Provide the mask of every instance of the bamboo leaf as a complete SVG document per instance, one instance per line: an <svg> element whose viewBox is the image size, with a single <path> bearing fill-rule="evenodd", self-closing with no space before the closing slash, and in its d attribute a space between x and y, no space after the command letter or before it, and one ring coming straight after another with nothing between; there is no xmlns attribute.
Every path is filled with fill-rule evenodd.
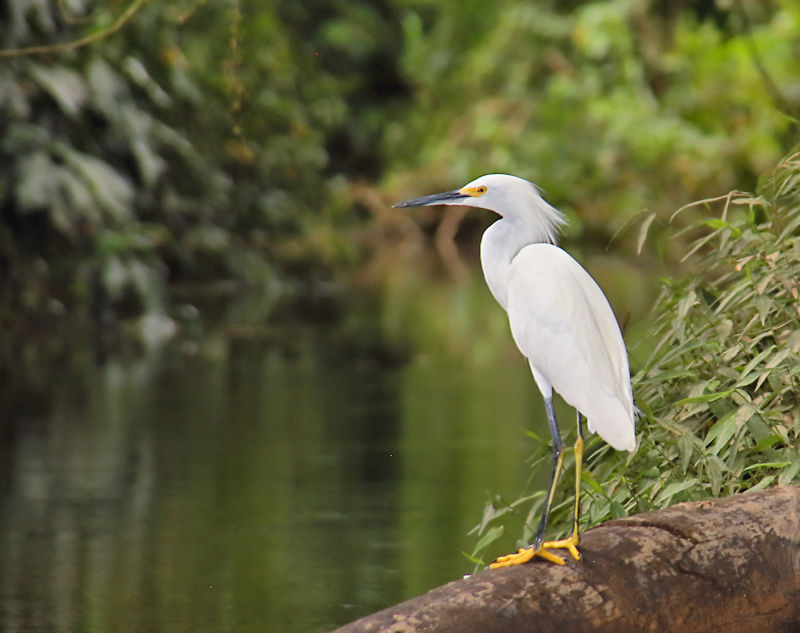
<svg viewBox="0 0 800 633"><path fill-rule="evenodd" d="M713 425L707 434L705 440L706 445L709 446L713 441L714 445L710 452L714 455L718 455L721 447L729 441L733 434L737 430L736 417L737 410L733 410L726 414Z"/></svg>
<svg viewBox="0 0 800 633"><path fill-rule="evenodd" d="M493 526L479 539L475 546L471 555L469 558L475 562L474 558L487 547L501 537L504 532L504 526Z"/></svg>
<svg viewBox="0 0 800 633"><path fill-rule="evenodd" d="M751 492L767 488L776 478L776 475L768 475L762 479L756 484L752 487L747 490Z"/></svg>
<svg viewBox="0 0 800 633"><path fill-rule="evenodd" d="M742 378L736 383L735 387L741 387L752 383L758 378L761 372L760 371L754 372L753 371L762 361L776 350L776 346L772 345L758 354L745 365L741 372Z"/></svg>
<svg viewBox="0 0 800 633"><path fill-rule="evenodd" d="M656 499L656 504L661 504L672 499L674 496L692 488L699 484L699 479L695 478L691 478L684 481L673 482L667 485L661 492Z"/></svg>
<svg viewBox="0 0 800 633"><path fill-rule="evenodd" d="M640 227L637 244L637 255L640 255L647 237L648 232L651 225L656 216L656 212L652 212L645 218Z"/></svg>
<svg viewBox="0 0 800 633"><path fill-rule="evenodd" d="M754 447L755 452L760 452L766 449L770 448L776 444L782 441L781 437L777 435L769 435L762 438L758 441Z"/></svg>
<svg viewBox="0 0 800 633"><path fill-rule="evenodd" d="M684 398L675 402L675 405L682 405L694 403L705 403L712 402L730 396L733 392L733 390L726 390L726 391L702 394L701 395Z"/></svg>
<svg viewBox="0 0 800 633"><path fill-rule="evenodd" d="M800 460L795 460L781 471L778 477L778 485L787 485L792 483L800 470Z"/></svg>

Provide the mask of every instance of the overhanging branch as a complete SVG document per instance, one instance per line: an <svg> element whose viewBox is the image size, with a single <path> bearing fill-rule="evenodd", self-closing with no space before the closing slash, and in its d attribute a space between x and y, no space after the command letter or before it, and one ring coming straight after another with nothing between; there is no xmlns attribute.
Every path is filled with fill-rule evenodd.
<svg viewBox="0 0 800 633"><path fill-rule="evenodd" d="M57 44L9 49L0 49L0 58L58 53L92 44L119 31L148 0L134 0L113 23L108 26L82 38Z"/></svg>

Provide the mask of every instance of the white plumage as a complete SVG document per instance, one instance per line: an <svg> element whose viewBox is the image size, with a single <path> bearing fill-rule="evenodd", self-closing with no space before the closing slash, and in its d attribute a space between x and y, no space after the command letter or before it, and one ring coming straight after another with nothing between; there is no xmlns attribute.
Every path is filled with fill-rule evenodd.
<svg viewBox="0 0 800 633"><path fill-rule="evenodd" d="M481 177L456 190L398 203L396 207L424 206L438 204L475 206L493 211L502 217L486 230L481 241L481 263L487 284L494 297L507 312L514 341L527 360L544 399L553 441L554 467L546 504L533 546L501 560L499 566L523 562L538 554L556 562L564 562L543 549L567 547L576 559L578 538L577 521L581 463L583 448L580 413L587 418L589 428L616 449L634 451L636 446L632 392L626 348L614 314L603 292L585 269L564 250L555 245L558 230L564 223L563 215L544 200L535 185L521 178L502 174L489 174ZM562 445L552 403L553 389L579 412L576 446L576 493L573 534L562 541L543 543L543 537L554 489L562 463Z"/></svg>
<svg viewBox="0 0 800 633"><path fill-rule="evenodd" d="M614 315L603 293L593 279L571 256L555 245L542 243L525 246L511 261L506 277L508 301L507 311L513 337L519 349L528 360L535 379L543 396L549 397L553 388L571 405L585 415L589 428L618 450L633 450L635 446L632 397L626 349Z"/></svg>
<svg viewBox="0 0 800 633"><path fill-rule="evenodd" d="M603 292L589 274L564 250L555 245L558 229L565 223L562 214L546 202L532 183L518 177L502 174L481 176L458 190L411 200L394 206L424 206L433 204L466 205L492 210L502 217L486 230L481 240L481 262L487 284L494 297L507 312L514 341L528 361L537 384L544 397L551 397L553 389L586 417L590 428L616 449L635 450L633 403L626 348L613 312Z"/></svg>

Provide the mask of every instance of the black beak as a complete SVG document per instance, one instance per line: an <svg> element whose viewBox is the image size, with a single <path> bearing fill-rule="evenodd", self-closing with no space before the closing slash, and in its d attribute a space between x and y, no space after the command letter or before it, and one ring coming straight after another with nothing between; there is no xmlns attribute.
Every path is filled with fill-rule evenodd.
<svg viewBox="0 0 800 633"><path fill-rule="evenodd" d="M392 208L401 208L427 206L439 204L446 204L455 200L463 199L469 197L465 194L462 194L459 189L447 192L434 194L394 204Z"/></svg>

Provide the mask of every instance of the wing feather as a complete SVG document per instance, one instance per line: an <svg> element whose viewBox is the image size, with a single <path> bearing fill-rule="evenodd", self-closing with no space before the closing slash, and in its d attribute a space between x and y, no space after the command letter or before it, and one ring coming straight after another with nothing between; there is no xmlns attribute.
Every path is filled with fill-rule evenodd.
<svg viewBox="0 0 800 633"><path fill-rule="evenodd" d="M633 450L635 446L632 394L626 348L614 314L603 292L589 274L565 251L551 244L532 244L525 247L516 255L508 269L508 315L514 340L536 373L545 379L564 399L587 417L589 427L615 448Z"/></svg>

